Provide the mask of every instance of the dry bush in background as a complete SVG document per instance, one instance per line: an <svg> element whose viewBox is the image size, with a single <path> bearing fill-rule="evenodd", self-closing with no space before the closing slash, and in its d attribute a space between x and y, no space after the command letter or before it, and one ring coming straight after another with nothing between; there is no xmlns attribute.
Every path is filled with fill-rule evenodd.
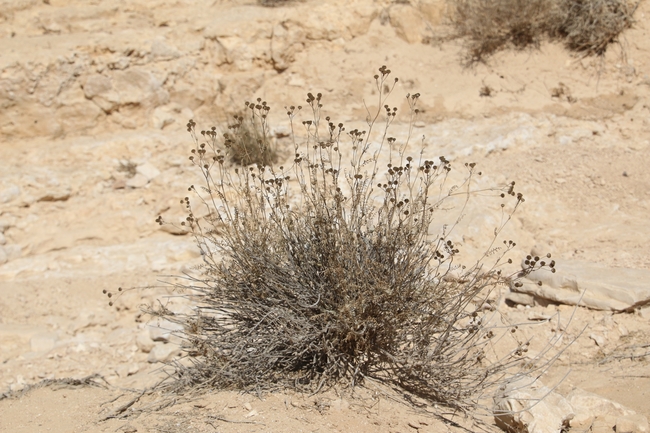
<svg viewBox="0 0 650 433"><path fill-rule="evenodd" d="M467 38L467 56L465 60L468 64L483 61L495 52L510 47L521 49L529 47L538 47L545 32L546 22L553 5L553 0L452 0L452 21L459 35Z"/></svg>
<svg viewBox="0 0 650 433"><path fill-rule="evenodd" d="M265 103L259 108L257 114L254 107L258 104L246 102L246 113L235 115L233 121L228 126L229 131L224 134L224 139L223 146L227 152L229 159L236 164L246 166L253 164L268 165L273 164L278 158L275 146L270 136L266 119L269 108ZM261 98L257 103L261 102Z"/></svg>
<svg viewBox="0 0 650 433"><path fill-rule="evenodd" d="M632 26L634 13L640 1L620 0L450 0L452 5L452 22L459 36L467 38L466 46L467 52L465 61L469 64L483 61L497 51L507 48L521 49L530 47L537 48L545 36L564 42L568 49L591 55L602 55L610 44L617 42L622 31Z"/></svg>
<svg viewBox="0 0 650 433"><path fill-rule="evenodd" d="M626 29L631 28L634 22L633 16L641 0L634 2L627 0L559 0L549 22L549 35L563 41L570 50L582 52L588 55L603 55L610 44L617 42L620 34Z"/></svg>
<svg viewBox="0 0 650 433"><path fill-rule="evenodd" d="M387 134L398 110L385 104L397 80L389 79L390 71L383 66L375 77L379 107L377 113L368 113L367 131L351 130L323 115L322 94L308 94L306 110L293 106L286 108L293 134L294 155L285 166L256 164L245 168L230 166L215 128L197 133L193 120L187 126L195 144L189 157L205 181L188 189L200 196L211 215L198 220L187 196L182 202L188 210L187 223L204 258L204 264L171 284L194 305L192 313L175 314L163 306L149 313L183 325L185 359L174 363L168 386L174 390L211 388L262 391L287 388L316 392L330 386L355 386L370 378L435 402L470 414L509 378L545 367L526 357L528 342L520 340L515 326L506 325L495 310L482 308L487 295L500 285L515 284L525 272L508 276L500 270L515 242L496 239L524 198L515 192L513 183L496 188L476 190L476 164L461 165L460 182L452 181L457 171L444 156L428 160L420 149L409 156L410 137L400 141ZM492 196L503 212L503 219L481 261L460 265L455 229L469 201L477 195ZM262 124L270 107L260 100L249 109ZM553 267L553 262L531 257L527 260L528 270ZM416 118L418 94L408 96L411 129ZM430 235L430 225L451 214L441 232ZM508 352L495 352L495 341L511 342ZM297 120L307 110L308 120Z"/></svg>

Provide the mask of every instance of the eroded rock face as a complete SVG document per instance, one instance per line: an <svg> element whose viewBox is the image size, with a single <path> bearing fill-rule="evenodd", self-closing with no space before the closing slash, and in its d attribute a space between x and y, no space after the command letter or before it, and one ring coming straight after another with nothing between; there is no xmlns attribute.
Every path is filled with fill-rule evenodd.
<svg viewBox="0 0 650 433"><path fill-rule="evenodd" d="M579 261L557 260L555 274L548 268L540 269L529 274L521 287L511 287L512 291L517 293L531 295L549 302L585 306L594 309L620 311L626 310L631 311L636 308L650 303L650 271L643 269L612 268L593 263Z"/></svg>
<svg viewBox="0 0 650 433"><path fill-rule="evenodd" d="M507 385L500 396L495 399L495 421L503 430L512 433L558 433L568 428L585 431L604 427L604 431L621 431L641 433L648 432L648 420L634 411L604 397L576 388L565 397L555 392L532 377L522 376Z"/></svg>
<svg viewBox="0 0 650 433"><path fill-rule="evenodd" d="M53 2L25 2L6 13L5 33L1 35L5 52L0 58L0 135L10 137L58 136L105 130L110 124L129 129L161 124L160 119L152 118L155 109L172 103L180 106L179 110L203 108L214 111L216 105L250 97L261 85L265 73L276 74L289 68L299 53L312 46L333 41L348 41L365 34L384 6L371 2L337 2L295 3L291 7L269 8L253 5L224 5L207 2L183 8L172 3L157 5L153 12L147 2L135 3L128 7L97 5L77 5ZM400 34L407 32L409 42L418 42L422 38L415 34L424 28L422 13L409 6L410 13L396 13L402 18L394 20ZM410 14L419 14L417 28L410 25ZM428 3L425 8L430 13L432 6Z"/></svg>
<svg viewBox="0 0 650 433"><path fill-rule="evenodd" d="M513 433L559 433L575 415L573 408L566 399L541 383L541 381L527 376L522 377L508 384L502 395L495 400L495 420L498 426L504 430Z"/></svg>

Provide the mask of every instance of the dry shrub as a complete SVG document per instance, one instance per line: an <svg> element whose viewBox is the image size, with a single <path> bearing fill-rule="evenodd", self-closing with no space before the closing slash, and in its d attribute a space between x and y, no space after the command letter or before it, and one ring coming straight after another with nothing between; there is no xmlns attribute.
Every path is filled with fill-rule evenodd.
<svg viewBox="0 0 650 433"><path fill-rule="evenodd" d="M628 0L452 0L452 22L456 29L458 35L467 38L467 55L466 62L470 64L483 61L497 51L508 48L522 49L530 47L537 48L545 36L563 41L570 50L584 53L588 55L602 55L610 44L616 42L621 32L633 24L633 15L639 3Z"/></svg>
<svg viewBox="0 0 650 433"><path fill-rule="evenodd" d="M278 156L274 145L271 139L266 121L266 117L269 109L265 102L261 104L261 98L255 103L245 102L246 112L234 116L234 121L227 126L229 131L224 134L223 146L227 149L230 160L236 164L246 166L253 164L269 165L275 162ZM216 131L216 126L212 131Z"/></svg>
<svg viewBox="0 0 650 433"><path fill-rule="evenodd" d="M546 21L553 4L553 0L452 0L453 7L452 21L459 35L467 38L467 64L482 61L497 51L510 47L521 49L529 47L538 47L545 32Z"/></svg>
<svg viewBox="0 0 650 433"><path fill-rule="evenodd" d="M496 238L524 198L515 192L513 183L498 188L474 190L474 178L480 175L473 163L461 166L461 182L453 183L454 165L443 156L428 160L421 152L408 156L409 139L398 140L387 135L397 111L384 103L398 79L389 80L390 71L383 66L375 77L380 110L368 115L368 131L352 130L322 114L322 94L308 94L306 111L294 106L286 108L293 133L294 155L286 167L261 164L244 168L228 167L215 129L197 134L193 120L187 126L195 144L190 159L206 180L204 186L190 186L190 191L202 190L203 204L212 210L210 217L195 219L189 198L182 199L188 210L187 222L204 257L204 264L172 284L195 305L192 313L175 314L163 307L151 313L183 325L186 360L175 364L170 385L175 389L213 387L221 389L262 390L289 388L316 392L330 385L353 386L371 378L465 412L473 412L486 393L504 382L512 370L534 369L531 359L524 360L528 342L519 340L516 328L500 323L498 313L482 308L486 296L499 285L516 284L519 276L502 274L503 256L516 245L511 240L495 245ZM469 200L476 195L492 195L503 210L502 225L494 229L494 238L482 261L464 266L459 264L459 251L453 232ZM452 207L457 213L440 233L430 237L428 228ZM499 356L493 349L494 340L505 339L513 344L512 350ZM529 270L554 265L532 256L527 262ZM419 94L407 95L413 126ZM269 110L261 100L253 109L258 117ZM297 121L303 111L309 112L309 120Z"/></svg>
<svg viewBox="0 0 650 433"><path fill-rule="evenodd" d="M588 55L600 55L604 54L608 46L612 43L618 42L619 35L626 29L630 28L634 22L633 15L640 2L632 2L628 0L559 0L549 22L549 34L563 41L570 50L584 53Z"/></svg>

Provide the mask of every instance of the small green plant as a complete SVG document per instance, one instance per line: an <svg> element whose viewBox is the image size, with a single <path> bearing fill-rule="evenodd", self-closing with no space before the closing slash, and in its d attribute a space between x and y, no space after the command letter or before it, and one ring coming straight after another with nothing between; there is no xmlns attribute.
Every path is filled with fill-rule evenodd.
<svg viewBox="0 0 650 433"><path fill-rule="evenodd" d="M366 129L350 129L324 114L322 94L307 93L306 106L285 107L293 137L293 157L282 166L268 163L236 168L226 163L232 145L225 150L216 128L198 132L192 119L186 126L194 142L189 159L203 177L203 184L189 186L189 193L198 195L210 210L209 217L197 218L188 196L181 200L188 213L186 221L205 262L174 285L194 306L193 313L175 314L164 308L148 312L183 325L184 349L189 362L175 363L170 386L177 389L208 387L259 391L290 388L315 392L329 386L354 386L372 378L464 412L473 412L487 391L502 383L512 369L519 369L528 343L518 339L514 328L499 323L497 313L480 307L490 291L501 285L514 284L529 270L552 266L536 256L526 262L527 269L517 276L501 273L505 255L516 245L511 240L496 244L500 232L524 199L511 184L489 189L476 189L474 179L481 174L474 163L462 164L459 172L445 156L429 159L410 139L417 113L418 94L406 95L410 109L408 134L400 139L388 135L398 111L386 103L398 80L389 78L391 71L384 66L375 77L379 110L368 114ZM503 220L482 260L462 265L455 229L470 199L478 194L493 196L503 211ZM502 357L490 350L494 340L513 337L514 348ZM438 232L430 233L432 223L453 210L459 212ZM249 107L257 119L265 119L270 107L261 100Z"/></svg>

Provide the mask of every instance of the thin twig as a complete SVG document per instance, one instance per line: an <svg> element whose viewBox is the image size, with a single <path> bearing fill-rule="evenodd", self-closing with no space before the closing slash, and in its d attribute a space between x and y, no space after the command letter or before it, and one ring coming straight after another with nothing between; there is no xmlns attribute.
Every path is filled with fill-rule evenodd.
<svg viewBox="0 0 650 433"><path fill-rule="evenodd" d="M226 418L219 416L210 415L209 418L229 423L240 424L249 424L260 425L264 425L266 424L262 423L254 421L244 421L230 420ZM209 420L205 422L209 423Z"/></svg>
<svg viewBox="0 0 650 433"><path fill-rule="evenodd" d="M105 421L109 419L117 418L124 412L136 403L149 389L145 389L137 396L126 403L119 407L100 421Z"/></svg>

